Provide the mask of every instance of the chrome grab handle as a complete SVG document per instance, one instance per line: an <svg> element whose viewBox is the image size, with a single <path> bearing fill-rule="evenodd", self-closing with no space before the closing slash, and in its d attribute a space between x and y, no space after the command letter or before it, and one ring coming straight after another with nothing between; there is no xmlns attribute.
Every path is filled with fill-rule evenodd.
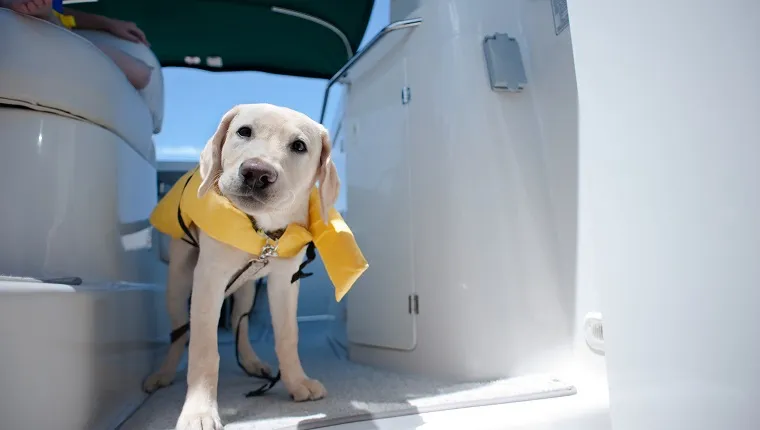
<svg viewBox="0 0 760 430"><path fill-rule="evenodd" d="M350 58L328 82L324 94L319 123L324 123L324 119L326 112L327 105L331 88L341 77L345 76L348 71L359 59L376 45L385 35L398 30L414 27L416 27L422 23L422 18L413 18L394 22L385 27L367 43L367 45Z"/></svg>

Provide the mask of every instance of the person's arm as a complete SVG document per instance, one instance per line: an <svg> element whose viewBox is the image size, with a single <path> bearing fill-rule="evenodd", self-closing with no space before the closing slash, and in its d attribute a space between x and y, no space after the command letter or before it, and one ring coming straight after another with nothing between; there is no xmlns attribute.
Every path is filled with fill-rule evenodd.
<svg viewBox="0 0 760 430"><path fill-rule="evenodd" d="M81 29L105 31L123 39L137 43L141 43L150 46L144 33L139 29L135 23L115 19L95 14L88 13L69 8L64 8L64 14L73 16L76 22L76 27Z"/></svg>
<svg viewBox="0 0 760 430"><path fill-rule="evenodd" d="M64 14L73 16L76 21L76 27L82 29L91 30L110 31L108 29L111 19L103 16L88 13L69 8L63 7Z"/></svg>

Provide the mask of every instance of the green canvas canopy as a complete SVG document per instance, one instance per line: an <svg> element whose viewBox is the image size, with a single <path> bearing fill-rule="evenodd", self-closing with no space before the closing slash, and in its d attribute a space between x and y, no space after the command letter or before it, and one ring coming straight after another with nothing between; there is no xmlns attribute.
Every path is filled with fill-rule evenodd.
<svg viewBox="0 0 760 430"><path fill-rule="evenodd" d="M94 3L71 4L71 8L135 22L145 33L163 67L186 67L214 71L259 71L285 75L318 78L330 78L357 51L370 17L374 0L100 0Z"/></svg>

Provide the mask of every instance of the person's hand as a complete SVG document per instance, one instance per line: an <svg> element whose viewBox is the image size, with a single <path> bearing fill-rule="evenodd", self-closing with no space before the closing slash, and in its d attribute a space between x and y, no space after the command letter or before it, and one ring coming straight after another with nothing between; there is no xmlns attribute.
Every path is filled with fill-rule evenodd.
<svg viewBox="0 0 760 430"><path fill-rule="evenodd" d="M115 19L110 19L107 26L107 31L116 36L123 39L137 43L141 43L150 46L143 31L134 23Z"/></svg>

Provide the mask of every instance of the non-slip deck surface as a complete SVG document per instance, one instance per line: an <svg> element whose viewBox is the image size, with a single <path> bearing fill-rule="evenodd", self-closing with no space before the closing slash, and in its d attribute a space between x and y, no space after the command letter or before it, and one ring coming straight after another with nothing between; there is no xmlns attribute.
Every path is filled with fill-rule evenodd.
<svg viewBox="0 0 760 430"><path fill-rule="evenodd" d="M348 422L471 406L511 402L571 395L576 392L573 386L546 376L533 376L478 383L463 384L384 371L350 362L345 357L345 351L328 337L324 323L309 323L301 327L301 360L309 376L320 380L328 390L328 397L320 401L299 403L292 402L281 383L262 397L245 398L243 394L260 386L264 382L246 376L236 365L231 337L227 334L220 334L221 355L219 397L220 414L227 430L313 429ZM174 385L158 391L126 422L121 426L121 430L164 430L173 429L182 406L186 389L185 374L180 372ZM271 332L260 327L258 333L264 333L253 345L259 356L269 363L275 365Z"/></svg>

